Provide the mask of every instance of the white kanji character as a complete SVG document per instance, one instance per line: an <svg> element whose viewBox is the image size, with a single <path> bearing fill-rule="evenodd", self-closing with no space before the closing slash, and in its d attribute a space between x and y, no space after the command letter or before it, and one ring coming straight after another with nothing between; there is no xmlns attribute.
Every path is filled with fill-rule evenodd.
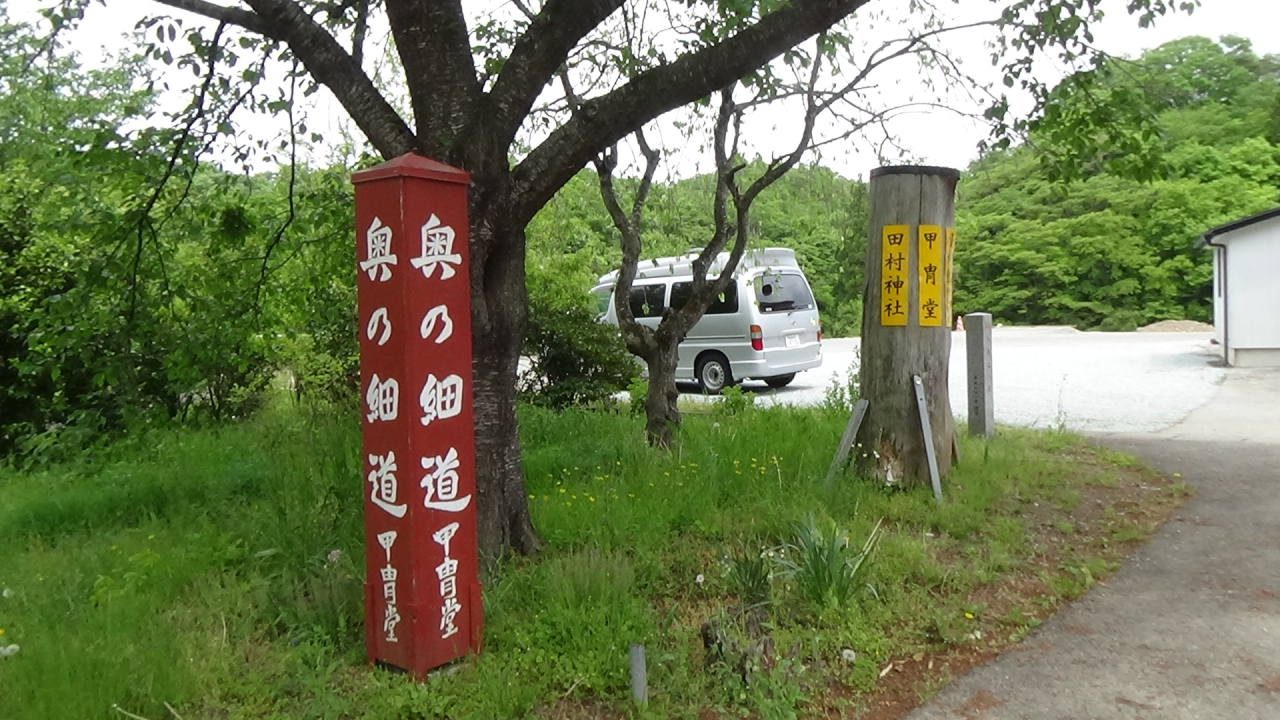
<svg viewBox="0 0 1280 720"><path fill-rule="evenodd" d="M380 569L380 575L383 582L395 582L398 576L398 570L392 565L388 564Z"/></svg>
<svg viewBox="0 0 1280 720"><path fill-rule="evenodd" d="M383 627L387 642L399 642L395 635L395 627L401 622L401 618L395 605L388 603L386 607Z"/></svg>
<svg viewBox="0 0 1280 720"><path fill-rule="evenodd" d="M440 629L442 632L441 639L447 639L458 632L458 628L453 624L456 617L463 607L456 598L447 598L441 608L441 618Z"/></svg>
<svg viewBox="0 0 1280 720"><path fill-rule="evenodd" d="M379 218L375 217L366 233L367 247L367 259L359 263L360 268L368 273L370 280L376 279L380 282L385 282L391 278L392 274L391 266L397 264L397 256L391 252L392 232L391 228L383 225ZM380 267L381 275L377 278Z"/></svg>
<svg viewBox="0 0 1280 720"><path fill-rule="evenodd" d="M423 412L423 416L420 421L422 425L427 426L433 421L439 419L445 419L457 416L461 412L463 384L461 377L455 374L438 379L433 374L429 374L420 394L419 400Z"/></svg>
<svg viewBox="0 0 1280 720"><path fill-rule="evenodd" d="M378 307L372 314L368 322L366 329L366 337L371 341L381 328L381 335L376 343L380 346L385 345L391 337L392 330L392 326L388 316L387 308L383 307Z"/></svg>
<svg viewBox="0 0 1280 720"><path fill-rule="evenodd" d="M383 590L384 599L390 604L396 604L397 585L393 582L388 583L384 583Z"/></svg>
<svg viewBox="0 0 1280 720"><path fill-rule="evenodd" d="M435 338L434 342L439 345L452 336L453 324L446 305L439 305L429 310L421 322L420 333L422 338L427 339L435 329L438 320L442 321L443 326L440 332Z"/></svg>
<svg viewBox="0 0 1280 720"><path fill-rule="evenodd" d="M390 377L383 382L376 373L372 377L365 397L369 412L365 415L368 422L395 420L398 416L398 381Z"/></svg>
<svg viewBox="0 0 1280 720"><path fill-rule="evenodd" d="M391 550L397 538L398 533L394 530L390 530L379 534L377 537L379 544L386 550L387 562L390 563L391 559Z"/></svg>
<svg viewBox="0 0 1280 720"><path fill-rule="evenodd" d="M368 461L373 468L367 475L367 479L371 486L370 501L396 518L403 518L407 510L407 504L396 504L398 492L398 484L395 474L397 467L394 451L390 451L384 456L369 454ZM390 561L390 544L384 544L388 557ZM393 534L390 542L394 542ZM379 536L380 542L383 536Z"/></svg>
<svg viewBox="0 0 1280 720"><path fill-rule="evenodd" d="M455 576L459 565L459 561L453 558L445 557L440 565L437 566L436 571L438 577L441 581L447 577Z"/></svg>
<svg viewBox="0 0 1280 720"><path fill-rule="evenodd" d="M449 226L443 224L433 212L421 230L422 253L419 257L411 259L412 266L421 270L426 278L432 277L437 266L441 269L441 280L447 280L457 273L453 266L461 264L462 256L453 252L455 231Z"/></svg>
<svg viewBox="0 0 1280 720"><path fill-rule="evenodd" d="M450 576L440 580L440 592L442 599L456 597L456 576Z"/></svg>
<svg viewBox="0 0 1280 720"><path fill-rule="evenodd" d="M457 497L460 485L457 470L460 466L456 449L451 447L445 456L423 457L419 461L423 469L428 471L419 484L425 489L423 507L448 512L460 512L468 506L471 498L470 494L461 498Z"/></svg>
<svg viewBox="0 0 1280 720"><path fill-rule="evenodd" d="M450 554L450 541L456 533L459 528L459 522L453 522L444 526L433 534L434 540L443 547L444 553L446 557Z"/></svg>

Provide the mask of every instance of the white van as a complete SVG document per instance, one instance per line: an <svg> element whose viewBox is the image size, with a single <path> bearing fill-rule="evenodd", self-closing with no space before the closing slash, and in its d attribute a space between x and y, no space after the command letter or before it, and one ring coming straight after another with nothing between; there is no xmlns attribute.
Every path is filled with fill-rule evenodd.
<svg viewBox="0 0 1280 720"><path fill-rule="evenodd" d="M696 381L706 393L716 394L725 387L746 379L762 380L776 389L789 385L797 373L822 365L821 329L816 301L791 249L771 248L745 252L731 283L679 345L676 381ZM692 294L692 262L699 255L695 252L680 256L640 261L630 296L632 314L640 323L655 329L666 311L682 307ZM602 321L617 325L613 289L619 272L614 271L602 276L591 292L597 299ZM719 276L729 255L721 252L708 271L709 280Z"/></svg>

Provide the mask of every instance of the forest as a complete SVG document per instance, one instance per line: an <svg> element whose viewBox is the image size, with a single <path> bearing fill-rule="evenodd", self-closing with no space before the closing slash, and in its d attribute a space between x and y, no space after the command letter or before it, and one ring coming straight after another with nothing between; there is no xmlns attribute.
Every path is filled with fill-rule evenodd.
<svg viewBox="0 0 1280 720"><path fill-rule="evenodd" d="M376 161L363 147L344 148L341 162L318 168L280 155L278 171L245 175L195 161L206 139L189 126L165 124L157 106L154 71L142 56L122 57L105 69L80 68L71 56L40 52L33 28L7 24L0 36L0 439L0 452L33 462L51 448L99 443L105 430L174 419L226 420L251 414L272 379L285 371L292 391L321 399L349 401L356 369L350 172ZM1192 246L1204 229L1275 206L1280 179L1280 57L1257 55L1245 39L1188 37L1095 69L1095 88L1151 122L1126 139L1125 152L1101 153L1071 175L1058 171L1064 138L1047 131L1009 149L989 151L963 171L957 207L956 311L990 311L1003 324L1067 324L1083 329L1128 330L1166 318L1209 320L1210 256ZM528 389L533 401L557 406L605 395L630 382L633 371L613 333L597 325L585 290L620 260L618 241L592 171L583 169L529 224L527 264L531 317L525 353L549 361L544 371L565 381ZM794 247L813 285L828 338L857 333L866 229L866 185L814 163L796 168L760 197L751 214L752 245ZM714 181L703 175L653 186L642 229L647 258L702 246L713 228L708 210ZM1063 90L1052 110L1065 116L1097 107ZM1134 142L1146 163L1130 163Z"/></svg>

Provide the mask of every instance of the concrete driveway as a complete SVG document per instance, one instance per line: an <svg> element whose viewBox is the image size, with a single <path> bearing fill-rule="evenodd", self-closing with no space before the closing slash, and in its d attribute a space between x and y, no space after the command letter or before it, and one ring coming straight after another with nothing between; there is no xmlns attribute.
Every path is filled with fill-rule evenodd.
<svg viewBox="0 0 1280 720"><path fill-rule="evenodd" d="M1114 432L1144 432L1162 429L1180 421L1214 396L1225 372L1208 364L1212 356L1211 333L1117 333L1083 332L1063 327L1010 327L993 329L993 366L996 422L1030 427L1061 427L1081 431ZM762 383L748 382L743 387L758 393L759 404L818 405L832 382L843 382L857 360L860 341L855 338L824 340L824 363L820 368L799 374L790 387L773 392ZM966 412L965 333L953 334L950 387L953 412L961 416Z"/></svg>
<svg viewBox="0 0 1280 720"><path fill-rule="evenodd" d="M1198 493L1106 583L1052 617L1014 649L950 684L932 701L909 716L910 720L1035 720L1205 718L1274 720L1280 717L1280 371L1230 370L1210 401L1178 423L1157 432L1095 435L1100 443L1134 453L1167 474L1179 473Z"/></svg>

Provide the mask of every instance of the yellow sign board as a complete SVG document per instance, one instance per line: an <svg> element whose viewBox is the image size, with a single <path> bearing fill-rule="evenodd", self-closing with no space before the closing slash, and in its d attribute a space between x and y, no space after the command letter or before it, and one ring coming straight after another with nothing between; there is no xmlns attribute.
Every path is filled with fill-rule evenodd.
<svg viewBox="0 0 1280 720"><path fill-rule="evenodd" d="M950 226L946 231L946 246L944 266L944 277L945 316L950 323L953 313L953 282L954 254L956 235L956 229Z"/></svg>
<svg viewBox="0 0 1280 720"><path fill-rule="evenodd" d="M926 327L943 327L943 308L944 260L943 249L944 239L942 227L934 225L920 225L918 229L918 315L919 325Z"/></svg>
<svg viewBox="0 0 1280 720"><path fill-rule="evenodd" d="M909 225L885 225L882 231L882 249L881 258L882 268L880 292L880 318L882 326L906 326L909 306L909 261L910 255L908 238L909 232Z"/></svg>

